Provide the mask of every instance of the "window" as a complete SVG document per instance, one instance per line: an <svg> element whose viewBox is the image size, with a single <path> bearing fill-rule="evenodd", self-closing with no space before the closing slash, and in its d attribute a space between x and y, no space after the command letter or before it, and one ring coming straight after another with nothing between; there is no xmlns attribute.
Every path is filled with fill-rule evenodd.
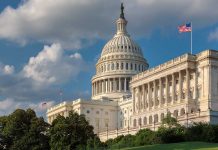
<svg viewBox="0 0 218 150"><path fill-rule="evenodd" d="M91 113L89 112L91 111L87 110L87 114Z"/></svg>
<svg viewBox="0 0 218 150"><path fill-rule="evenodd" d="M104 123L105 121L105 127L107 127L108 129L109 123L109 119L105 119Z"/></svg>
<svg viewBox="0 0 218 150"><path fill-rule="evenodd" d="M121 70L123 70L123 63L121 63Z"/></svg>
<svg viewBox="0 0 218 150"><path fill-rule="evenodd" d="M111 68L111 70L114 70L114 63L112 63Z"/></svg>
<svg viewBox="0 0 218 150"><path fill-rule="evenodd" d="M109 72L110 68L110 64L109 63L107 69Z"/></svg>
<svg viewBox="0 0 218 150"><path fill-rule="evenodd" d="M135 71L137 71L137 64L135 64Z"/></svg>
<svg viewBox="0 0 218 150"><path fill-rule="evenodd" d="M133 70L133 64L131 62L130 69Z"/></svg>
<svg viewBox="0 0 218 150"><path fill-rule="evenodd" d="M116 69L119 70L119 63L116 63Z"/></svg>
<svg viewBox="0 0 218 150"><path fill-rule="evenodd" d="M128 70L128 63L126 63L126 70Z"/></svg>

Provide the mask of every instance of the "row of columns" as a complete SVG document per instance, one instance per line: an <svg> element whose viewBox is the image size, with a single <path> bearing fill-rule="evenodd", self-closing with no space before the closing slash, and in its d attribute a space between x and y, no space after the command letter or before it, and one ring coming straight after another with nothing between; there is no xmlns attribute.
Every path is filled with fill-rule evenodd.
<svg viewBox="0 0 218 150"><path fill-rule="evenodd" d="M95 81L97 82L92 83L92 95L94 96L100 94L115 92L125 92L129 91L129 87L130 77L126 77L124 78L118 77L120 78L111 78Z"/></svg>
<svg viewBox="0 0 218 150"><path fill-rule="evenodd" d="M133 89L133 111L135 112L139 110L155 108L154 107L166 106L172 104L176 102L180 102L184 100L187 101L190 97L190 71L191 70L187 69L186 70L182 70L178 72L168 75L147 83L134 88ZM197 95L196 94L197 87L196 80L196 73L195 76L195 80L194 91L191 92L195 93L194 99ZM183 78L186 77L186 82L187 83L183 84ZM178 77L178 85L176 86L176 81ZM178 90L178 94L177 95L176 88L177 86ZM186 73L184 75L183 71L184 72ZM171 78L171 81L168 80ZM187 87L183 87L183 85L185 86Z"/></svg>
<svg viewBox="0 0 218 150"><path fill-rule="evenodd" d="M143 71L147 69L147 66L143 64L136 63L124 62L116 62L114 63L104 64L98 67L97 68L97 73L107 72L110 71L125 70L141 71Z"/></svg>

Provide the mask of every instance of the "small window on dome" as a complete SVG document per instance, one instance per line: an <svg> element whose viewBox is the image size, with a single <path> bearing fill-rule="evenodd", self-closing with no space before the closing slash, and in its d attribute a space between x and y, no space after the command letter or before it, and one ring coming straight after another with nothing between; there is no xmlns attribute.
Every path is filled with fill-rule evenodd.
<svg viewBox="0 0 218 150"><path fill-rule="evenodd" d="M123 46L121 46L121 49L123 49Z"/></svg>
<svg viewBox="0 0 218 150"><path fill-rule="evenodd" d="M133 65L132 62L130 68L131 66L131 70L133 70Z"/></svg>
<svg viewBox="0 0 218 150"><path fill-rule="evenodd" d="M130 45L129 48L130 49L131 49Z"/></svg>
<svg viewBox="0 0 218 150"><path fill-rule="evenodd" d="M109 63L107 69L109 72L110 68L110 64Z"/></svg>
<svg viewBox="0 0 218 150"><path fill-rule="evenodd" d="M126 63L126 70L128 70L128 63Z"/></svg>
<svg viewBox="0 0 218 150"><path fill-rule="evenodd" d="M141 68L139 63L138 68L138 70L141 71Z"/></svg>
<svg viewBox="0 0 218 150"><path fill-rule="evenodd" d="M114 70L114 63L112 63L111 68L111 70Z"/></svg>
<svg viewBox="0 0 218 150"><path fill-rule="evenodd" d="M137 64L135 64L135 71L137 71Z"/></svg>

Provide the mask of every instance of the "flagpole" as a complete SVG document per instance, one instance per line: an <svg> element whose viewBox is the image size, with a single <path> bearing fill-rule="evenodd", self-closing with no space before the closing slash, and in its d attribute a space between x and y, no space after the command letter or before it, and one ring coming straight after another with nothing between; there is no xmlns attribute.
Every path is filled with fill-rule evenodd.
<svg viewBox="0 0 218 150"><path fill-rule="evenodd" d="M192 21L191 23L191 55L192 53Z"/></svg>

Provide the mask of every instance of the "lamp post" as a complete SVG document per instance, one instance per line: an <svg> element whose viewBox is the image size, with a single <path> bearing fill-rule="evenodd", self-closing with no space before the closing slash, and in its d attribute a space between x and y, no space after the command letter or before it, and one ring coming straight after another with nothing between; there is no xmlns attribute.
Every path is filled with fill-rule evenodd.
<svg viewBox="0 0 218 150"><path fill-rule="evenodd" d="M129 106L128 109L128 119L127 117L128 121L128 135L129 133Z"/></svg>
<svg viewBox="0 0 218 150"><path fill-rule="evenodd" d="M119 121L119 112L118 99L117 102L117 136L118 138L118 133Z"/></svg>
<svg viewBox="0 0 218 150"><path fill-rule="evenodd" d="M200 108L198 109L199 117L200 117L201 108L200 110Z"/></svg>
<svg viewBox="0 0 218 150"><path fill-rule="evenodd" d="M186 114L187 119L186 117L187 121L187 124L186 122L188 128L188 111Z"/></svg>
<svg viewBox="0 0 218 150"><path fill-rule="evenodd" d="M107 141L108 139L108 123L106 124L107 130Z"/></svg>
<svg viewBox="0 0 218 150"><path fill-rule="evenodd" d="M155 119L153 123L154 125L154 132L155 130Z"/></svg>

